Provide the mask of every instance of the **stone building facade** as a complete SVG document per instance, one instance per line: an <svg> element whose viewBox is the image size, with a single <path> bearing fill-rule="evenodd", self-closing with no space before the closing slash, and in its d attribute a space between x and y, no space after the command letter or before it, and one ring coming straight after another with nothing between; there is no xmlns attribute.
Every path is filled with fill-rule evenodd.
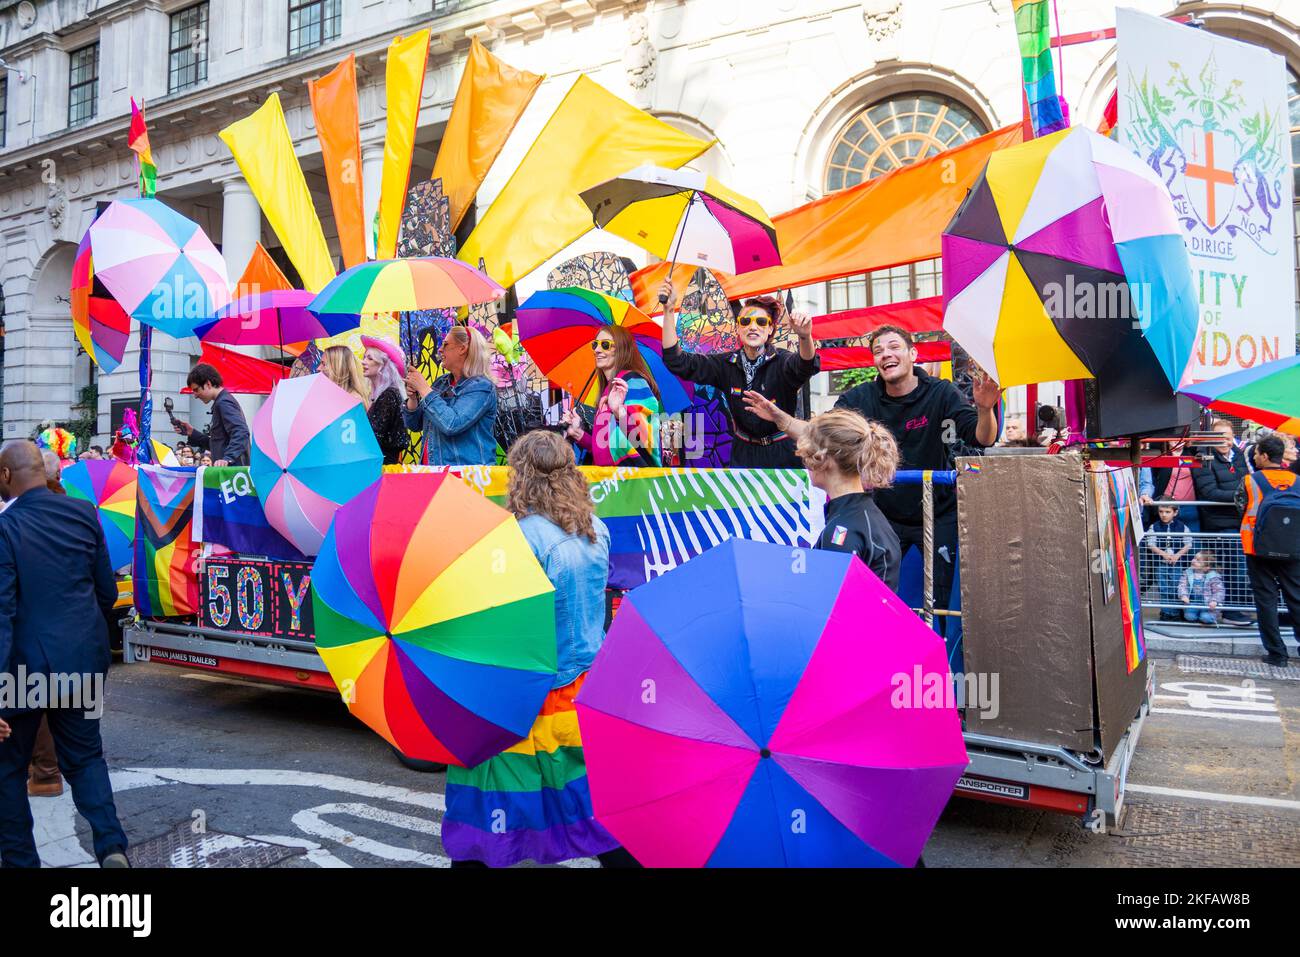
<svg viewBox="0 0 1300 957"><path fill-rule="evenodd" d="M490 202L577 74L586 73L615 93L688 131L717 141L695 164L778 212L1020 118L1019 66L1009 0L203 0L0 0L0 282L4 311L3 437L27 436L42 419L68 420L85 386L97 385L97 434L108 435L112 410L138 394L135 336L119 371L97 376L73 335L67 300L74 249L100 202L135 195L135 160L126 146L130 96L146 102L161 198L200 224L221 248L233 278L243 271L255 242L279 246L217 132L278 92L328 240L338 250L305 81L324 74L349 52L357 53L367 218L377 205L385 120L384 59L391 38L429 26L433 33L412 177L428 176L472 36L507 62L548 76L479 195L480 207ZM1152 14L1196 13L1208 29L1263 45L1286 56L1294 77L1300 69L1300 6L1293 0L1233 3L1129 1ZM938 264L922 264L798 290L800 305L821 311L937 293ZM1099 40L1069 47L1063 54L1063 87L1075 122L1096 127L1115 83L1114 42ZM157 337L154 364L154 405L171 395L183 412L191 405L178 393L199 343ZM1086 33L1114 25L1113 3L1073 0L1061 5L1062 33ZM607 248L645 262L644 253L592 232L567 252ZM1300 128L1300 90L1293 81L1291 125ZM539 284L545 268L520 284L520 296ZM1292 140L1300 159L1300 130Z"/></svg>

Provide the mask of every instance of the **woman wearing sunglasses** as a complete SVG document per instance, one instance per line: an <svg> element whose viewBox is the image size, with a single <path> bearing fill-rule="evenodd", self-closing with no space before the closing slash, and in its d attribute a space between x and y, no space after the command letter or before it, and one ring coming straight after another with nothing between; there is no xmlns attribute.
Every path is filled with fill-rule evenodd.
<svg viewBox="0 0 1300 957"><path fill-rule="evenodd" d="M790 316L790 323L799 340L798 354L774 347L775 327L784 310L779 300L769 295L747 300L736 319L736 333L741 348L727 353L708 355L689 353L680 347L676 327L678 298L670 280L664 282L660 297L667 296L663 318L663 358L668 370L683 379L720 389L729 405L733 439L730 465L739 468L802 468L793 441L787 434L749 411L742 400L746 390L760 393L790 415L795 415L799 391L821 368L812 338L810 317L797 313Z"/></svg>
<svg viewBox="0 0 1300 957"><path fill-rule="evenodd" d="M489 376L491 357L483 335L476 329L456 324L449 330L438 353L446 373L430 384L414 364L409 365L405 380L407 398L404 415L405 426L412 431L422 431L426 462L430 465L491 465L496 463L496 444L494 429L497 413L496 388Z"/></svg>
<svg viewBox="0 0 1300 957"><path fill-rule="evenodd" d="M567 436L592 454L592 463L599 466L660 466L661 458L657 436L661 406L659 390L630 332L621 326L605 326L598 331L592 344L597 379L601 392L591 432L573 408L566 413Z"/></svg>

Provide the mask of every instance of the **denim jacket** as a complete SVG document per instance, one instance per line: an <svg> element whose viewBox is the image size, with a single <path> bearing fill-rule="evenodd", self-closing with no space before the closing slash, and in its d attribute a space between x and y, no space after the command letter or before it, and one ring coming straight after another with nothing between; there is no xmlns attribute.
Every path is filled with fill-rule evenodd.
<svg viewBox="0 0 1300 957"><path fill-rule="evenodd" d="M403 416L406 426L412 431L423 431L428 465L496 465L496 443L494 432L497 410L496 388L486 376L469 377L454 385L450 373L436 379L429 393L419 403L415 412L404 407Z"/></svg>
<svg viewBox="0 0 1300 957"><path fill-rule="evenodd" d="M536 514L526 516L518 522L525 538L555 589L555 611L558 672L552 688L559 688L569 684L590 668L604 638L605 601L610 543L609 529L597 518L593 520L598 540L593 544L582 536L569 534L545 517Z"/></svg>

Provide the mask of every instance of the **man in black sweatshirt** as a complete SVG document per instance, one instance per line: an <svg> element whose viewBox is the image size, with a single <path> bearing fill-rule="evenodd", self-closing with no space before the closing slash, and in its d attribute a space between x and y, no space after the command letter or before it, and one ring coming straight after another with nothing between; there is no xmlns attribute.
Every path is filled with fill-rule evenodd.
<svg viewBox="0 0 1300 957"><path fill-rule="evenodd" d="M889 428L899 445L901 470L950 470L954 464L954 447L959 441L969 446L986 447L996 442L998 429L996 410L999 394L998 384L982 374L974 379L974 408L951 382L935 378L915 366L917 354L911 334L894 326L882 326L872 333L869 340L879 376L840 395L835 407L850 409ZM938 608L948 608L957 546L956 498L953 486L934 486L935 603ZM920 485L906 485L875 491L875 501L897 533L904 558L911 546L921 549L923 530ZM746 404L753 411L797 438L808 425L781 412L756 393L745 393Z"/></svg>
<svg viewBox="0 0 1300 957"><path fill-rule="evenodd" d="M249 464L250 432L243 411L234 395L224 389L223 379L217 368L205 363L199 363L190 372L187 381L188 386L201 401L212 406L212 420L208 433L197 432L190 424L178 421L175 428L185 434L191 446L211 451L214 466L245 466Z"/></svg>

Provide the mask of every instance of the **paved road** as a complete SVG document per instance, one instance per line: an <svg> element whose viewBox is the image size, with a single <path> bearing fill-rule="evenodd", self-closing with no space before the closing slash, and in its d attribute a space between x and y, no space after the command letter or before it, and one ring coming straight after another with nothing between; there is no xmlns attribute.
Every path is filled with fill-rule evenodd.
<svg viewBox="0 0 1300 957"><path fill-rule="evenodd" d="M110 678L105 738L122 820L134 845L176 866L253 859L269 864L283 844L300 849L277 866L446 866L438 836L444 776L413 772L399 765L384 742L349 716L335 697L310 692L254 686L158 664L118 667ZM1261 866L1300 865L1300 680L1261 679L1244 686L1242 677L1201 673L1192 661L1154 659L1157 696L1133 765L1128 809L1117 832L1092 834L1071 818L954 798L924 853L928 866ZM89 864L89 834L66 795L34 802L42 857L49 866Z"/></svg>

